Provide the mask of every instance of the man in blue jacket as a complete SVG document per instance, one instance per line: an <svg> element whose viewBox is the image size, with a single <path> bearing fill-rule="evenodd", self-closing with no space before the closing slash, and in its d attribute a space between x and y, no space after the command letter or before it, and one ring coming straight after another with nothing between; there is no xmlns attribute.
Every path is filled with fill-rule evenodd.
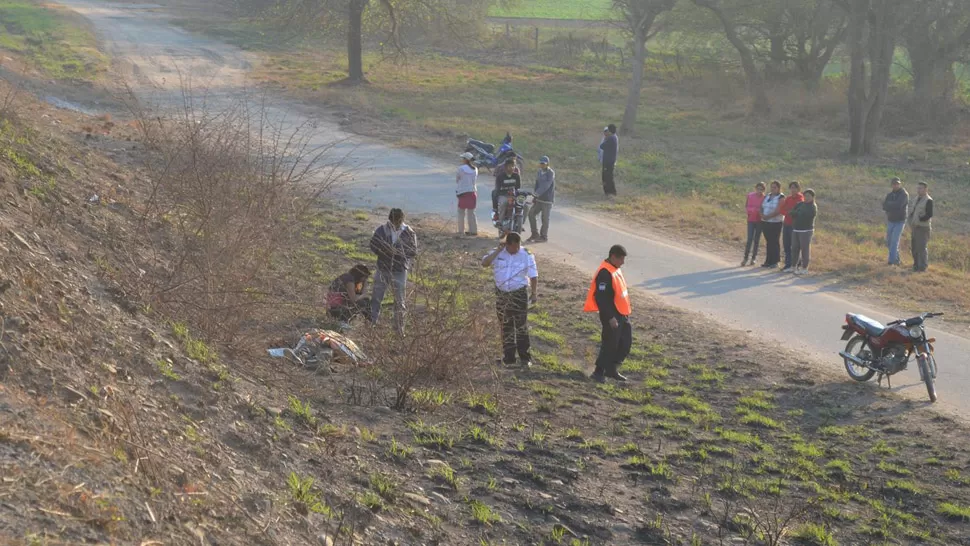
<svg viewBox="0 0 970 546"><path fill-rule="evenodd" d="M412 228L404 223L405 215L401 209L395 208L390 211L387 223L380 226L375 230L370 242L370 249L377 255L377 269L374 282L371 304L371 321L376 324L381 314L381 307L388 285L393 286L395 328L400 335L404 336L404 322L406 309L405 298L408 272L417 253L417 237Z"/></svg>
<svg viewBox="0 0 970 546"><path fill-rule="evenodd" d="M617 129L615 124L609 124L604 130L604 137L600 147L600 160L602 164L602 181L605 194L611 198L616 196L616 191L614 179L614 170L617 159L618 151L618 137L616 134Z"/></svg>

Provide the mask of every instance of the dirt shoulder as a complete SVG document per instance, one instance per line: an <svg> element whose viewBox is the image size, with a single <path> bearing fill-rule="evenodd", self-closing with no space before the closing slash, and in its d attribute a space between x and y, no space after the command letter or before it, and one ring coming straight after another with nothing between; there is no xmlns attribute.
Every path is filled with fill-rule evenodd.
<svg viewBox="0 0 970 546"><path fill-rule="evenodd" d="M498 338L488 274L476 263L493 241L455 238L433 219L411 219L422 241L422 274L413 278L415 293L425 296L464 285L464 306L481 305L480 328L496 334L484 353L461 353L467 372L453 377L423 377L400 410L390 408L381 365L359 369L338 361L334 373L320 373L267 357L265 348L292 345L308 327L332 324L316 306L330 278L367 256L367 240L380 215L326 209L307 231L298 258L277 272L289 282L315 279L319 290L287 295L307 304L274 308L230 344L198 338L194 327L160 315L122 288L133 255L144 243L133 237L145 195L136 134L123 126L89 138L84 127L94 122L25 97L0 139L1 155L0 315L0 542L39 544L92 542L261 544L492 543L577 544L756 544L783 520L788 536L810 544L847 543L956 544L964 540L970 504L966 463L970 458L964 425L876 388L816 374L797 356L643 297L635 300L635 348L623 368L630 382L598 385L585 379L595 355L598 321L581 310L590 272L577 272L534 247L540 270L540 301L531 320L537 366L530 370L494 368ZM355 328L350 335L403 352L431 350L427 299L411 305L412 335L396 342L389 331ZM60 125L34 125L31 119L61 121Z"/></svg>

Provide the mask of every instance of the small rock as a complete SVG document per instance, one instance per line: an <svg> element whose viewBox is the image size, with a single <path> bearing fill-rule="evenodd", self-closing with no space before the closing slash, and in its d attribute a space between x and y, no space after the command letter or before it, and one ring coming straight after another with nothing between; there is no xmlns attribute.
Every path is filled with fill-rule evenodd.
<svg viewBox="0 0 970 546"><path fill-rule="evenodd" d="M507 485L513 485L511 486L518 485L520 482L518 480L511 478L503 478L502 482Z"/></svg>
<svg viewBox="0 0 970 546"><path fill-rule="evenodd" d="M553 499L553 496L543 492L539 492L539 496L543 499L548 500Z"/></svg>
<svg viewBox="0 0 970 546"><path fill-rule="evenodd" d="M325 546L334 546L334 540L326 534L322 534L317 537L320 545Z"/></svg>
<svg viewBox="0 0 970 546"><path fill-rule="evenodd" d="M279 417L282 415L283 411L281 408L273 407L266 407L265 409L268 414L273 417Z"/></svg>
<svg viewBox="0 0 970 546"><path fill-rule="evenodd" d="M434 459L430 459L425 461L425 464L430 465L436 465L449 466L448 463L442 460Z"/></svg>

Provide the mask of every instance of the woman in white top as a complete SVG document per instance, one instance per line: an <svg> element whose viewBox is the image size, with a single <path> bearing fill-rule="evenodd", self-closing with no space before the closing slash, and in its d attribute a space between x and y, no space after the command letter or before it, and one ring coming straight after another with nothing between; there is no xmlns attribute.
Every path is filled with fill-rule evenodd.
<svg viewBox="0 0 970 546"><path fill-rule="evenodd" d="M472 163L474 156L468 152L461 154L462 163L457 172L456 179L457 186L456 191L458 199L458 235L477 236L477 222L475 211L477 204L477 186L478 170ZM468 231L465 231L465 219L467 215Z"/></svg>
<svg viewBox="0 0 970 546"><path fill-rule="evenodd" d="M761 209L762 229L766 244L766 259L762 267L776 267L781 258L780 239L784 218L780 213L780 206L785 197L781 192L781 184L777 180L770 183L770 192L763 200Z"/></svg>

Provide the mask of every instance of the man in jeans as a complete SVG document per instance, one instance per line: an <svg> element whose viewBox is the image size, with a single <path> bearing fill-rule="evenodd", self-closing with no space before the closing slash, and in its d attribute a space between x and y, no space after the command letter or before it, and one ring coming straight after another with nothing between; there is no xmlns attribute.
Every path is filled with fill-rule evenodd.
<svg viewBox="0 0 970 546"><path fill-rule="evenodd" d="M521 247L521 239L518 233L512 232L507 235L501 244L481 260L483 267L492 267L496 289L496 307L499 321L501 325L503 353L502 362L506 365L515 364L517 352L522 366L531 368L530 340L528 329L528 304L536 302L538 275L535 258L532 254Z"/></svg>
<svg viewBox="0 0 970 546"><path fill-rule="evenodd" d="M914 263L913 270L917 272L925 272L928 267L928 244L931 236L933 211L933 200L928 193L928 185L924 182L918 182L918 196L909 215L909 222L912 230L911 239L911 246Z"/></svg>
<svg viewBox="0 0 970 546"><path fill-rule="evenodd" d="M417 253L417 237L412 228L404 223L405 215L401 209L395 208L390 211L387 223L380 226L375 230L370 242L370 248L377 256L377 268L374 283L371 306L371 321L376 324L381 314L381 307L388 285L393 285L394 312L395 328L400 335L404 336L404 322L406 309L405 298L408 272Z"/></svg>
<svg viewBox="0 0 970 546"><path fill-rule="evenodd" d="M536 241L543 242L547 241L550 213L554 202L555 184L555 171L549 167L549 156L542 156L539 161L540 167L536 180L534 193L535 199L529 217L531 235L528 241ZM541 214L542 230L537 232L537 217Z"/></svg>
<svg viewBox="0 0 970 546"><path fill-rule="evenodd" d="M908 207L909 195L903 187L900 179L896 177L891 180L892 191L886 196L882 207L887 216L887 231L886 240L889 253L888 258L888 264L892 266L901 265L899 247L901 236L903 232L908 214Z"/></svg>

